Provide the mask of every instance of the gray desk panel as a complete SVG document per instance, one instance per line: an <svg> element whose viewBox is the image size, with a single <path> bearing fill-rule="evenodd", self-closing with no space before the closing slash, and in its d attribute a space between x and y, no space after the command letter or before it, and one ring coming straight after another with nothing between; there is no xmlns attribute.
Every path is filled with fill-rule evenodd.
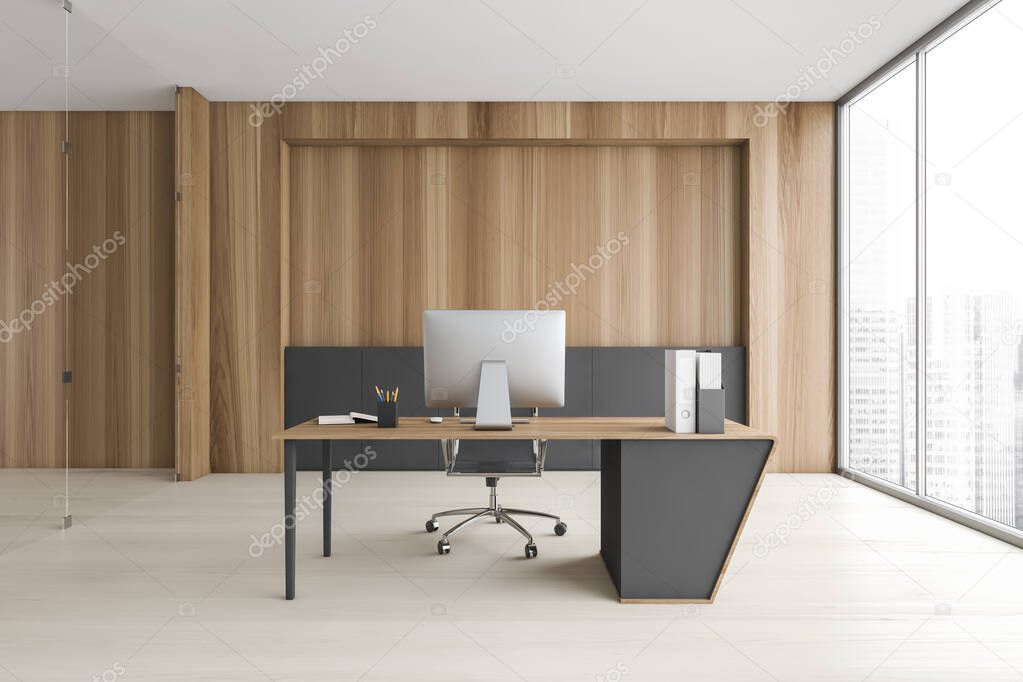
<svg viewBox="0 0 1023 682"><path fill-rule="evenodd" d="M769 440L632 441L603 441L601 533L603 557L623 599L710 599L765 465L773 443Z"/></svg>

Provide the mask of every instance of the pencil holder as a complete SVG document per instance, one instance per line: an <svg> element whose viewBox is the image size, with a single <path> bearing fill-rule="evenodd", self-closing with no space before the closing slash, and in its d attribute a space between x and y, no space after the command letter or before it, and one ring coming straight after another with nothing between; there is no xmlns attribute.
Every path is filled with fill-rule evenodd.
<svg viewBox="0 0 1023 682"><path fill-rule="evenodd" d="M397 425L397 401L377 401L378 428L395 428Z"/></svg>

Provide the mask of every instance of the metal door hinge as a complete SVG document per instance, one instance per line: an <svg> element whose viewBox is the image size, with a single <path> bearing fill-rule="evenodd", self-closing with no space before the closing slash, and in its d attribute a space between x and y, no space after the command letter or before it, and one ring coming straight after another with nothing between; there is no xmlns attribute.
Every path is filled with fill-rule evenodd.
<svg viewBox="0 0 1023 682"><path fill-rule="evenodd" d="M62 384L72 384L72 370L65 370L62 374Z"/></svg>
<svg viewBox="0 0 1023 682"><path fill-rule="evenodd" d="M72 152L72 143L67 140L62 140L60 144L60 154L70 155Z"/></svg>
<svg viewBox="0 0 1023 682"><path fill-rule="evenodd" d="M175 191L174 194L174 199L176 202L180 202L182 198L182 193L179 191Z"/></svg>

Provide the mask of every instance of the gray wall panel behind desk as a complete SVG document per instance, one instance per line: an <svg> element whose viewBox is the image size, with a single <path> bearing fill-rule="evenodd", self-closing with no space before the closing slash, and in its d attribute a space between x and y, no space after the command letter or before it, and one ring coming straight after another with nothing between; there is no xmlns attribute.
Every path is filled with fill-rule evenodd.
<svg viewBox="0 0 1023 682"><path fill-rule="evenodd" d="M441 415L439 410L425 406L423 359L423 349L419 347L376 347L363 349L363 380L362 401L358 411L370 414L376 414L375 384L381 387L399 387L399 415L404 416L428 417ZM376 454L368 468L405 470L442 469L442 457L438 441L364 441L364 445L372 447Z"/></svg>
<svg viewBox="0 0 1023 682"><path fill-rule="evenodd" d="M602 347L593 349L593 406L595 416L611 416L632 417L664 415L664 347ZM744 347L701 347L696 350L709 350L722 353L722 370L726 404L725 412L727 419L746 424L746 352ZM600 469L600 449L594 452L595 468Z"/></svg>
<svg viewBox="0 0 1023 682"><path fill-rule="evenodd" d="M664 416L664 348L646 347L594 347L593 394L595 416ZM709 350L722 353L722 370L726 399L726 418L739 423L746 423L746 355L744 347L703 347L696 350Z"/></svg>
<svg viewBox="0 0 1023 682"><path fill-rule="evenodd" d="M343 414L353 410L374 413L373 384L400 385L399 415L429 417L441 413L424 405L422 351L421 347L290 347L285 349L285 424L286 428L323 414ZM585 348L566 348L566 405L561 409L541 409L541 415L584 416L663 416L664 349L647 347ZM443 468L437 443L365 441L378 453L370 468L431 470ZM726 416L734 421L746 423L746 355L743 347L711 348L721 353L726 394ZM551 470L599 470L599 446L588 441L560 441L550 444L548 466ZM467 463L508 454L530 456L527 443L462 443L462 455ZM320 470L319 446L305 444L299 451L299 468ZM351 453L334 452L334 468L339 468L362 448L350 442Z"/></svg>
<svg viewBox="0 0 1023 682"><path fill-rule="evenodd" d="M354 347L305 347L285 349L284 366L284 383L285 403L284 407L285 429L324 414L343 414L357 409L360 404L360 386L362 382L362 349ZM319 470L321 465L321 445L315 442L298 443L298 467L304 470ZM332 443L334 467L338 468L346 458L352 459L361 449L361 442L338 442ZM337 452L338 446L353 451L349 453Z"/></svg>
<svg viewBox="0 0 1023 682"><path fill-rule="evenodd" d="M589 348L566 348L566 373L565 406L561 408L544 409L539 413L546 416L567 416L576 417L593 415L593 350ZM559 441L549 443L547 465L556 470L591 470L599 468L596 458L599 452L599 443L588 440L583 441Z"/></svg>

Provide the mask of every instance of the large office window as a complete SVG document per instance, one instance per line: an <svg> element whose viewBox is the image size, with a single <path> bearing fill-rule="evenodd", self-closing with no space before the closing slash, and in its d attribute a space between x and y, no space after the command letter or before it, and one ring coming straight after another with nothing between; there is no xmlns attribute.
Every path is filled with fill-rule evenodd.
<svg viewBox="0 0 1023 682"><path fill-rule="evenodd" d="M1007 525L1023 528L1023 482L1016 461L1023 462L1023 387L1020 380L1020 321L1023 301L1023 210L1020 199L1023 182L1023 120L1023 90L1018 85L1023 66L1023 0L1006 0L928 51L926 69L926 157L937 169L926 196L926 346L927 368L926 494Z"/></svg>
<svg viewBox="0 0 1023 682"><path fill-rule="evenodd" d="M1023 90L1015 83L1023 69L1023 0L978 3L928 38L871 84L841 102L842 150L842 315L843 467L895 485L964 515L1023 530L1023 159Z"/></svg>
<svg viewBox="0 0 1023 682"><path fill-rule="evenodd" d="M916 462L915 423L916 159L916 66L911 62L849 107L849 226L848 391L848 455L850 467L905 487L914 487Z"/></svg>

